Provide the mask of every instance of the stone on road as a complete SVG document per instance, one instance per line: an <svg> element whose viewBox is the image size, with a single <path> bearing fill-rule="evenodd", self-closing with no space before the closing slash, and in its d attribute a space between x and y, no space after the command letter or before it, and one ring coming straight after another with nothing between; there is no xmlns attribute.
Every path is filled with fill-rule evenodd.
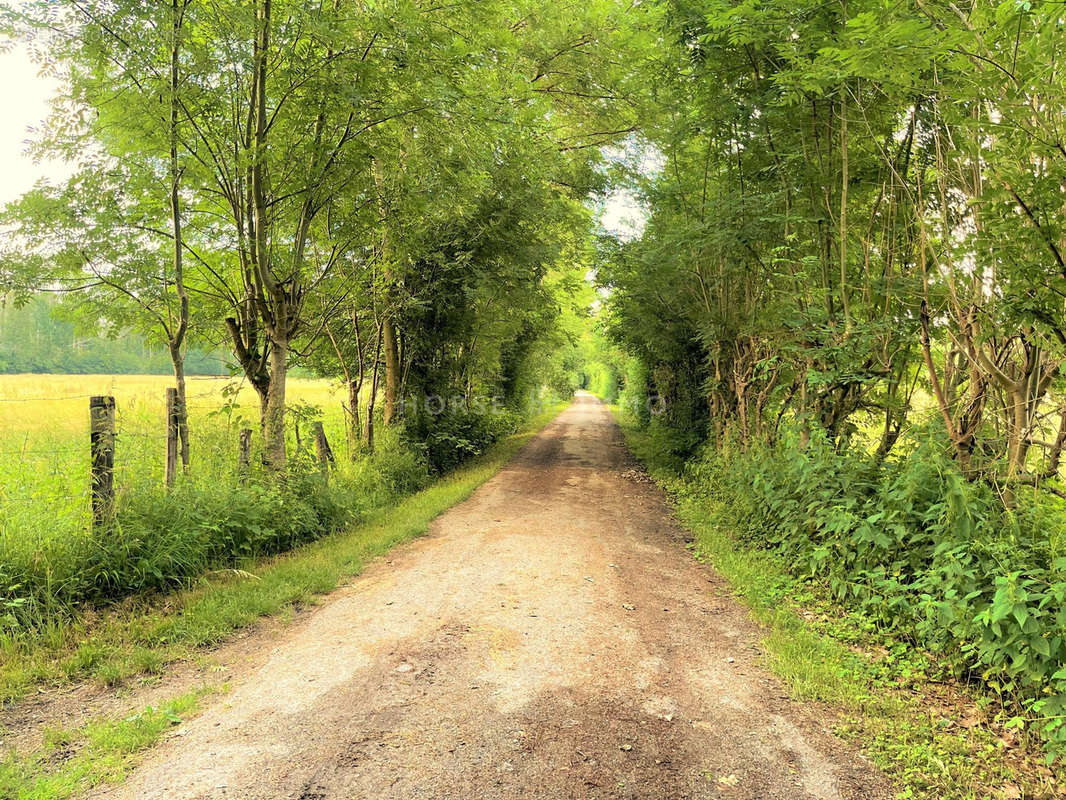
<svg viewBox="0 0 1066 800"><path fill-rule="evenodd" d="M283 634L259 665L236 678L231 691L153 752L122 787L109 787L97 796L141 800L195 798L650 798L847 799L892 797L890 787L867 761L829 734L824 712L785 699L783 690L758 662L759 631L711 570L693 561L657 487L633 478L633 463L605 406L583 394L491 480L434 522L428 535L393 551Z"/></svg>

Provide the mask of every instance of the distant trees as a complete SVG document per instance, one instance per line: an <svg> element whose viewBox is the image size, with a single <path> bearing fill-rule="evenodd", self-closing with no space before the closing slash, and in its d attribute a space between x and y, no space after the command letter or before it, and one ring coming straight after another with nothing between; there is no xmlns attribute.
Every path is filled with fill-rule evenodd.
<svg viewBox="0 0 1066 800"><path fill-rule="evenodd" d="M165 3L63 4L27 5L15 20L42 35L46 63L66 76L68 93L56 110L47 135L37 146L74 160L80 168L64 187L40 186L13 205L8 214L13 236L7 256L22 288L67 288L80 292L85 310L110 321L115 328L136 328L164 346L169 353L177 389L177 422L181 462L187 470L190 463L185 358L192 322L186 263L189 247L185 237L183 199L186 154L178 149L188 120L185 106L189 0L171 0Z"/></svg>
<svg viewBox="0 0 1066 800"><path fill-rule="evenodd" d="M172 362L166 349L130 331L105 327L98 318L89 319L77 303L60 303L52 293L26 298L25 304L17 307L10 302L0 307L0 374L23 373L124 374L166 374L172 372ZM223 353L206 351L192 346L186 353L186 367L191 375L228 375Z"/></svg>

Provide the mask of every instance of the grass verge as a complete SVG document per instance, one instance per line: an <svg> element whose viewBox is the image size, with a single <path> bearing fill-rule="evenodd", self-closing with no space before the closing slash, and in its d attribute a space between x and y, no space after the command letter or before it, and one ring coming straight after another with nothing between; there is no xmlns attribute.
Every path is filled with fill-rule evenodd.
<svg viewBox="0 0 1066 800"><path fill-rule="evenodd" d="M239 570L225 570L205 575L194 588L163 596L133 598L100 612L83 612L73 619L57 620L32 637L8 636L0 641L0 703L9 704L34 688L92 678L111 687L138 675L160 674L168 663L194 656L200 648L218 643L237 630L261 619L310 602L336 588L340 582L358 574L369 560L425 532L434 517L464 499L502 467L516 451L561 410L561 404L530 420L521 432L501 440L481 456L393 506L373 514L365 523Z"/></svg>
<svg viewBox="0 0 1066 800"><path fill-rule="evenodd" d="M11 753L0 764L0 798L7 800L64 800L102 783L116 783L126 776L139 759L140 754L155 743L169 730L197 712L202 698L217 690L204 688L178 697L159 707L150 706L121 720L95 721L76 728L51 729L46 733L44 746L26 757Z"/></svg>
<svg viewBox="0 0 1066 800"><path fill-rule="evenodd" d="M1062 771L1046 767L1039 749L990 719L991 698L975 695L943 674L932 655L915 650L907 643L888 638L865 618L847 613L789 572L788 565L767 552L739 545L714 519L721 517L688 493L673 464L666 463L650 433L621 422L629 448L657 482L674 497L680 522L694 535L694 556L714 566L767 630L763 645L768 667L782 679L795 699L828 703L839 715L838 734L857 743L899 787L899 797L933 800L1039 800L1066 796Z"/></svg>

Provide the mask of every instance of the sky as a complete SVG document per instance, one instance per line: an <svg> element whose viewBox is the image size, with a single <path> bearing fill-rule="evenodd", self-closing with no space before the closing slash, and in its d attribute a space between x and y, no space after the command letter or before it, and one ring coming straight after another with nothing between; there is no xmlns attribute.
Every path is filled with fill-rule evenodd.
<svg viewBox="0 0 1066 800"><path fill-rule="evenodd" d="M53 80L39 75L37 66L32 62L24 46L17 46L5 52L0 51L0 108L4 109L0 117L0 207L32 187L39 178L46 177L57 180L66 176L67 172L62 162L48 162L36 165L26 152L31 127L39 126L48 114L48 101L57 92L58 84Z"/></svg>
<svg viewBox="0 0 1066 800"><path fill-rule="evenodd" d="M604 204L600 213L599 223L603 230L625 241L631 240L639 237L643 230L646 214L638 199L629 191L618 189L611 193Z"/></svg>

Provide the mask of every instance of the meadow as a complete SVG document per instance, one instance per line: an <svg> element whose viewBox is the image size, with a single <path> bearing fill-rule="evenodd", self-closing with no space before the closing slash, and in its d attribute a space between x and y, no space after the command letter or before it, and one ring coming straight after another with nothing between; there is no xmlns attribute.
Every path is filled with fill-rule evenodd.
<svg viewBox="0 0 1066 800"><path fill-rule="evenodd" d="M89 396L110 395L116 398L116 488L119 493L162 483L165 443L165 389L174 383L168 376L140 375L57 375L23 374L0 376L0 540L72 536L89 524ZM189 377L187 390L190 419L192 472L215 473L237 463L237 430L256 426L258 399L249 385L228 378ZM294 378L290 390L293 404L309 415L318 412L332 434L331 441L347 452L342 432L341 393L334 381Z"/></svg>
<svg viewBox="0 0 1066 800"><path fill-rule="evenodd" d="M238 432L243 428L258 429L258 399L250 387L225 378L190 378L188 383L191 465L170 490L164 490L165 388L172 382L165 376L77 375L0 375L0 636L40 627L86 603L98 603L141 591L171 589L212 568L236 567L262 555L285 550L363 518L366 514L427 483L429 475L423 459L389 430L379 434L375 453L350 453L339 386L328 380L292 379L289 386L291 451L290 475L284 487L266 479L253 464L252 474L242 476L238 469ZM113 523L105 528L92 526L89 485L89 397L100 393L116 397L115 489L116 509ZM328 481L322 479L312 458L311 422L321 420L338 461Z"/></svg>
<svg viewBox="0 0 1066 800"><path fill-rule="evenodd" d="M0 418L0 435L6 439L13 434L34 434L44 431L59 431L88 435L88 398L92 395L111 395L116 398L119 415L132 412L153 416L160 427L163 422L165 388L173 385L172 377L159 375L110 375L9 374L0 376ZM232 407L233 413L253 420L257 412L257 398L250 386L245 382L226 377L191 376L187 378L190 415L203 417L226 407ZM337 382L323 379L291 378L287 389L293 403L319 406L325 412L340 411L343 394Z"/></svg>

